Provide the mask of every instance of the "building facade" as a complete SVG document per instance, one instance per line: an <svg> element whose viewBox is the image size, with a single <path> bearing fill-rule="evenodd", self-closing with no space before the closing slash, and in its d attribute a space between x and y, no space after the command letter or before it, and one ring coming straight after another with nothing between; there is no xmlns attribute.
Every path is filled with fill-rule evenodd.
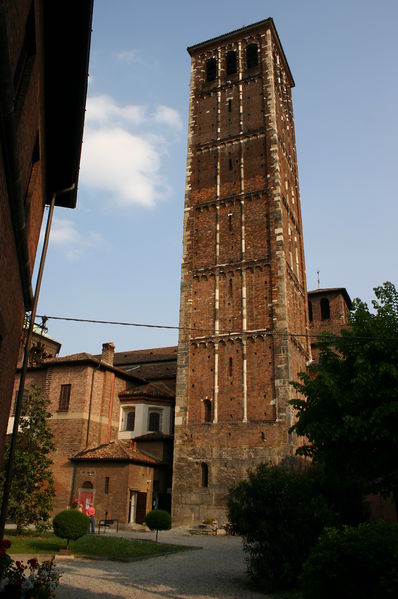
<svg viewBox="0 0 398 599"><path fill-rule="evenodd" d="M86 98L92 13L92 0L73 0L54 2L39 0L3 0L0 5L0 277L0 463L12 397L12 391L25 312L32 310L33 298L31 279L45 206L56 196L56 206L75 208ZM73 185L75 189L61 196L57 192Z"/></svg>
<svg viewBox="0 0 398 599"><path fill-rule="evenodd" d="M208 517L225 518L227 489L247 475L247 470L264 461L277 462L294 453L296 440L288 431L294 419L289 403L294 391L289 382L304 370L311 354L308 338L309 329L304 255L291 90L294 82L272 18L188 48L192 60L181 289L180 328L178 352L173 489L173 523L190 523Z"/></svg>
<svg viewBox="0 0 398 599"><path fill-rule="evenodd" d="M80 503L94 502L98 519L117 519L122 527L142 523L145 515L154 506L171 510L171 479L172 475L176 348L169 348L115 353L113 343L105 343L101 354L95 356L84 352L62 357L55 356L60 346L46 337L36 334L25 384L26 393L32 385L38 386L49 400L50 426L54 436L55 449L52 468L55 482L56 496L54 502L54 513ZM46 349L48 353L37 360L37 347ZM14 384L14 396L19 386L19 369ZM12 430L13 414L11 409L8 431Z"/></svg>

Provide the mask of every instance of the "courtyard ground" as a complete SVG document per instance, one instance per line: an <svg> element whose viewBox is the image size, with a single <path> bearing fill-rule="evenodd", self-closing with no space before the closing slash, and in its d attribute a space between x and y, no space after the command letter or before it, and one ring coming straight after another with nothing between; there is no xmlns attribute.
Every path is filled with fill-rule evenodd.
<svg viewBox="0 0 398 599"><path fill-rule="evenodd" d="M114 599L118 598L139 599L160 598L227 599L258 599L265 596L251 590L247 586L246 564L239 537L192 536L185 527L159 533L159 541L190 546L194 548L190 551L126 563L121 562L80 559L65 559L57 558L57 564L64 573L57 591L56 599ZM119 535L154 540L156 533L130 533L120 532Z"/></svg>

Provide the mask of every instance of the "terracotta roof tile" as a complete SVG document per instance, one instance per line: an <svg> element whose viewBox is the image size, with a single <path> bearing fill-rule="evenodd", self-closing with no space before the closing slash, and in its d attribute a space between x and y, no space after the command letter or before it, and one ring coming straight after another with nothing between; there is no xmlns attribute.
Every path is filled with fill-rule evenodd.
<svg viewBox="0 0 398 599"><path fill-rule="evenodd" d="M114 356L114 364L121 367L128 364L130 365L166 361L172 361L177 359L177 346L168 346L170 347L153 348L120 352L116 352Z"/></svg>
<svg viewBox="0 0 398 599"><path fill-rule="evenodd" d="M145 385L140 385L136 387L128 389L119 393L119 399L125 399L135 397L144 397L162 399L174 399L175 395L170 388L166 385L160 382L161 383L149 383Z"/></svg>
<svg viewBox="0 0 398 599"><path fill-rule="evenodd" d="M138 382L145 382L145 379L136 372L129 372L120 368L116 365L113 366L101 360L101 356L95 356L86 352L81 352L61 357L53 357L43 360L41 366L63 364L70 364L78 362L90 362L94 364L111 370L116 373L120 373L120 376L126 377L127 376L134 380L134 379Z"/></svg>
<svg viewBox="0 0 398 599"><path fill-rule="evenodd" d="M144 452L139 450L134 450L129 442L119 440L108 444L104 444L94 448L90 448L82 451L73 456L72 460L76 460L80 461L87 460L94 460L98 461L103 460L127 461L143 463L150 465L155 465L161 463L156 459Z"/></svg>

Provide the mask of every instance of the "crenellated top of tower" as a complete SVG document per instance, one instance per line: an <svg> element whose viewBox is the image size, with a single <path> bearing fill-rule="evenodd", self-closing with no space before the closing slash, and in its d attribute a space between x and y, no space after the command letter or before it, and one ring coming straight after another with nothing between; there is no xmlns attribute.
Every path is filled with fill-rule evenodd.
<svg viewBox="0 0 398 599"><path fill-rule="evenodd" d="M283 62L286 69L286 73L290 83L290 87L294 87L295 83L285 54L273 19L271 17L246 26L242 27L225 34L212 38L186 48L191 57L192 57L200 52L207 51L218 47L223 43L236 41L246 36L255 34L268 29L272 32L274 41L278 48L280 57Z"/></svg>

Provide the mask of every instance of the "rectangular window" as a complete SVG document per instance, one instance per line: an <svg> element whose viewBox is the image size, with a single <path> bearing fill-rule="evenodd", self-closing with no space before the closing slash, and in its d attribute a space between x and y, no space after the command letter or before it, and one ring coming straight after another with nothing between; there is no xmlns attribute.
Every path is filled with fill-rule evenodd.
<svg viewBox="0 0 398 599"><path fill-rule="evenodd" d="M59 404L59 411L67 411L69 410L69 406L71 389L71 384L67 384L65 385L61 385L60 399Z"/></svg>
<svg viewBox="0 0 398 599"><path fill-rule="evenodd" d="M108 476L106 477L105 478L105 486L104 493L107 494L109 493L109 480L110 480Z"/></svg>
<svg viewBox="0 0 398 599"><path fill-rule="evenodd" d="M23 394L22 403L21 414L23 414L24 408L29 397L29 393L27 389L24 389ZM11 410L11 416L15 416L16 410L16 404L18 395L18 391L16 391L15 394L13 404Z"/></svg>
<svg viewBox="0 0 398 599"><path fill-rule="evenodd" d="M156 432L160 431L160 413L158 412L150 412L149 415L148 431L151 432Z"/></svg>

